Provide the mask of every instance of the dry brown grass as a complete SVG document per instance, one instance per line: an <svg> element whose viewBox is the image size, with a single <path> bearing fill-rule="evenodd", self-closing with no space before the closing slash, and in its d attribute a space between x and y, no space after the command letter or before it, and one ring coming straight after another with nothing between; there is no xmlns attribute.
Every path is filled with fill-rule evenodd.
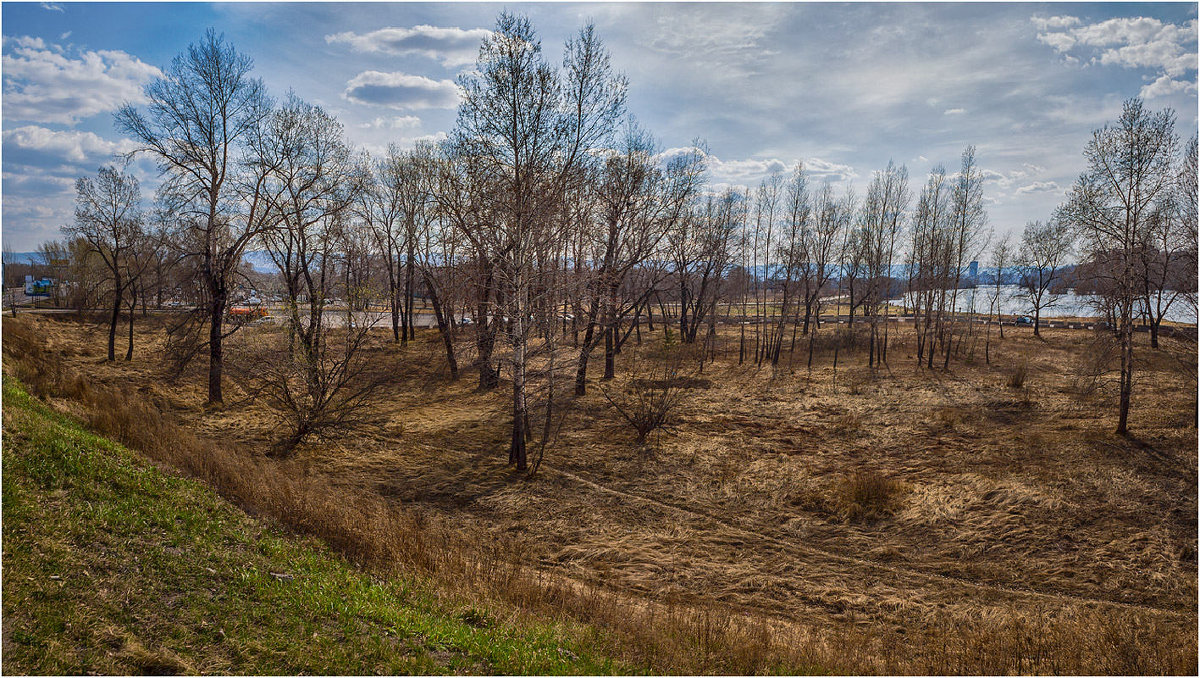
<svg viewBox="0 0 1200 678"><path fill-rule="evenodd" d="M1028 375L1028 366L1023 363L1013 368L1006 382L1007 388L1018 389L1023 388Z"/></svg>
<svg viewBox="0 0 1200 678"><path fill-rule="evenodd" d="M902 333L894 335L889 368L869 373L845 332L837 343L842 369L864 386L850 389L833 379L830 354L819 352L813 372L804 371L807 345L799 345L792 376L784 363L778 373L736 365L737 345L728 340L679 408L678 424L653 457L638 454L624 437L610 435L618 419L598 393L579 400L536 482L514 477L504 464L504 394L475 393L470 376L451 383L440 373L436 343L415 342L402 351L381 341L374 350L398 372L398 386L378 404L384 426L351 440L318 441L287 463L264 458L272 438L261 406L253 402L205 413L199 369L167 384L154 361L155 331L149 327L134 364L102 364L87 326L32 318L4 324L5 366L38 394L146 454L203 479L243 506L323 538L365 567L427 572L468 607L477 595L508 604L514 612L580 620L604 629L612 650L661 672L1022 673L1190 673L1196 670L1195 430L1178 425L1191 403L1169 360L1144 352L1134 411L1137 441L1112 436L1112 404L1079 405L1070 368L1088 334L1048 330L1037 348L1018 330L992 348L998 366L1027 360L1039 376L1015 399L1002 369L953 364L951 373L916 371Z"/></svg>
<svg viewBox="0 0 1200 678"><path fill-rule="evenodd" d="M904 495L908 489L903 483L884 476L876 471L868 470L857 470L836 484L835 499L838 510L843 519L852 522L878 520L895 514L900 507Z"/></svg>

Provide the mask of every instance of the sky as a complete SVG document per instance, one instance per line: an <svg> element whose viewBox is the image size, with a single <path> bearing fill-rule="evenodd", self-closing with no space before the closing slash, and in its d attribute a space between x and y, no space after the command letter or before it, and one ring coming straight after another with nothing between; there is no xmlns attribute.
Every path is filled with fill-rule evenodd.
<svg viewBox="0 0 1200 678"><path fill-rule="evenodd" d="M667 152L702 141L708 150L709 180L714 187L756 185L767 174L803 162L811 178L853 186L861 196L871 175L891 161L908 166L914 195L935 165L954 173L964 146L973 144L986 179L984 193L989 225L999 235L1020 230L1028 220L1046 220L1084 167L1082 151L1094 130L1119 117L1123 100L1140 95L1151 109L1173 108L1180 138L1189 138L1197 128L1197 5L1193 3L735 3L2 3L2 239L5 247L20 253L56 237L73 216L74 183L135 146L114 129L113 112L125 102L143 103L143 88L210 26L255 60L254 73L278 99L290 92L337 115L352 143L376 154L392 143L410 147L419 139L439 139L453 128L458 97L454 77L473 66L479 44L503 8L529 16L551 63L561 63L562 44L590 20L612 53L612 64L629 79L628 109ZM131 167L149 194L158 182L154 164L145 158Z"/></svg>

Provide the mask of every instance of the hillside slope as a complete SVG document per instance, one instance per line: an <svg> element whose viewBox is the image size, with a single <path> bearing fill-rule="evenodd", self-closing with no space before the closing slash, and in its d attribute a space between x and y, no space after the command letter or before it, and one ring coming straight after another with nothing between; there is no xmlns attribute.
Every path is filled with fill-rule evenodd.
<svg viewBox="0 0 1200 678"><path fill-rule="evenodd" d="M381 581L357 569L313 539L296 537L240 511L200 484L164 473L119 445L89 433L28 395L17 382L6 377L3 389L3 672L11 674L251 673L256 674L494 673L581 674L628 672L630 668L596 656L585 647L592 630L498 620L489 610L453 607L419 581L400 579Z"/></svg>

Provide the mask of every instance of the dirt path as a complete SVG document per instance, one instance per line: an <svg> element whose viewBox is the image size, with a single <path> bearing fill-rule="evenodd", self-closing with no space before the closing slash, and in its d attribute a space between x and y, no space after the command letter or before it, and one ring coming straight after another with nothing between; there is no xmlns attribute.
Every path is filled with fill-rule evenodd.
<svg viewBox="0 0 1200 678"><path fill-rule="evenodd" d="M644 503L666 510L709 520L735 533L761 539L786 552L809 555L866 568L873 568L901 576L954 584L983 592L1022 596L1066 604L1081 604L1100 605L1174 616L1185 616L1184 612L1167 608L1061 593L1044 592L1025 588L983 583L957 577L927 572L867 559L844 555L818 548L784 541L768 534L739 526L706 512L650 498L605 486L572 473L543 464L541 470L559 475L601 493L625 498Z"/></svg>

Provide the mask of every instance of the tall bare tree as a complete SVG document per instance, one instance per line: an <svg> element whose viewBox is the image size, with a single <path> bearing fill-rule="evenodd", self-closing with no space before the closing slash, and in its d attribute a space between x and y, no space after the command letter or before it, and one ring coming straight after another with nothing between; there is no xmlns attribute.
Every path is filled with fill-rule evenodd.
<svg viewBox="0 0 1200 678"><path fill-rule="evenodd" d="M1197 152L1198 138L1195 134L1186 146L1176 180L1174 190L1176 197L1174 204L1177 211L1176 215L1184 244L1182 250L1183 257L1179 268L1180 276L1174 283L1174 287L1179 290L1193 318L1198 318L1197 279L1197 270L1200 265L1198 227L1200 220L1197 209L1198 195Z"/></svg>
<svg viewBox="0 0 1200 678"><path fill-rule="evenodd" d="M111 288L111 309L106 360L115 361L115 340L122 304L128 291L133 288L141 269L136 256L138 248L145 248L144 220L141 208L141 191L137 179L111 166L100 168L96 180L83 176L76 181L76 206L74 223L64 228L64 232L86 241L91 252L99 256L107 270ZM132 318L131 314L130 342L128 359L132 359Z"/></svg>
<svg viewBox="0 0 1200 678"><path fill-rule="evenodd" d="M686 214L698 186L704 157L695 151L673 156L665 168L658 168L654 142L646 132L630 120L617 151L607 159L594 187L597 223L583 225L584 253L586 257L585 302L586 328L577 363L575 389L577 395L586 394L586 373L590 354L602 337L605 343L605 379L612 378L617 327L625 318L643 308L666 275L666 270L650 261L665 237ZM639 270L650 275L639 282L633 294L626 294L635 272Z"/></svg>
<svg viewBox="0 0 1200 678"><path fill-rule="evenodd" d="M1003 337L1003 329L1002 298L1004 282L1004 269L1011 264L1013 256L1010 237L1007 233L993 245L990 263L994 273L989 299L989 315L987 331L985 342L985 362L990 363L991 311L994 310L1001 340Z"/></svg>
<svg viewBox="0 0 1200 678"><path fill-rule="evenodd" d="M1137 259L1143 236L1163 198L1174 186L1173 158L1177 143L1174 131L1174 113L1169 109L1158 112L1149 111L1139 98L1125 101L1122 114L1116 123L1095 131L1084 151L1088 166L1073 186L1061 211L1062 218L1076 230L1082 240L1084 249L1111 274L1120 349L1119 414L1117 433L1126 435L1133 388L1134 360L1133 324L1135 305L1138 298Z"/></svg>
<svg viewBox="0 0 1200 678"><path fill-rule="evenodd" d="M860 219L866 289L862 292L864 305L871 327L868 362L870 366L886 361L886 337L888 329L889 303L892 284L892 266L905 214L911 200L906 166L897 167L890 161L886 169L874 174L863 203ZM880 316L882 306L883 335L880 332Z"/></svg>
<svg viewBox="0 0 1200 678"><path fill-rule="evenodd" d="M459 78L462 97L453 141L459 153L467 158L490 206L486 209L491 222L467 235L476 240L476 249L485 251L499 288L499 298L506 325L512 371L512 431L509 460L521 471L527 470L526 438L529 413L527 395L528 348L537 296L548 289L539 282L535 266L539 252L555 251L556 229L561 228L561 200L590 157L587 152L605 142L624 107L625 79L612 73L607 52L590 24L566 45L562 74L545 60L540 43L528 19L505 12L498 18L495 30L483 42L475 70Z"/></svg>
<svg viewBox="0 0 1200 678"><path fill-rule="evenodd" d="M402 237L403 231L402 174L399 170L401 152L397 147L389 145L386 155L378 160L367 159L367 171L370 179L356 197L355 213L367 226L373 236L384 267L386 271L387 296L394 342L402 342L402 314L405 310L401 293L401 277L399 253L403 248ZM405 322L403 338L407 340L407 322Z"/></svg>
<svg viewBox="0 0 1200 678"><path fill-rule="evenodd" d="M117 127L139 143L138 152L153 156L166 180L160 192L166 199L175 218L174 239L176 247L192 259L203 290L203 322L208 324L208 403L222 403L224 317L243 252L260 230L262 205L254 195L241 195L232 179L249 136L270 109L261 81L250 77L253 61L211 30L175 58L163 76L146 85L147 108L144 112L127 103L116 114Z"/></svg>
<svg viewBox="0 0 1200 678"><path fill-rule="evenodd" d="M346 426L369 390L358 380L365 369L359 352L374 318L357 308L366 306L353 297L363 291L352 283L354 269L366 260L353 255L357 235L353 230L366 227L349 219L350 209L366 178L344 138L342 125L320 107L309 105L292 95L266 119L253 139L255 180L268 207L260 240L282 275L287 311L287 344L269 375L268 392L291 429L277 449L285 454L311 435ZM339 324L347 339L338 347L329 345L334 332L327 307L336 293L339 289L347 309Z"/></svg>

